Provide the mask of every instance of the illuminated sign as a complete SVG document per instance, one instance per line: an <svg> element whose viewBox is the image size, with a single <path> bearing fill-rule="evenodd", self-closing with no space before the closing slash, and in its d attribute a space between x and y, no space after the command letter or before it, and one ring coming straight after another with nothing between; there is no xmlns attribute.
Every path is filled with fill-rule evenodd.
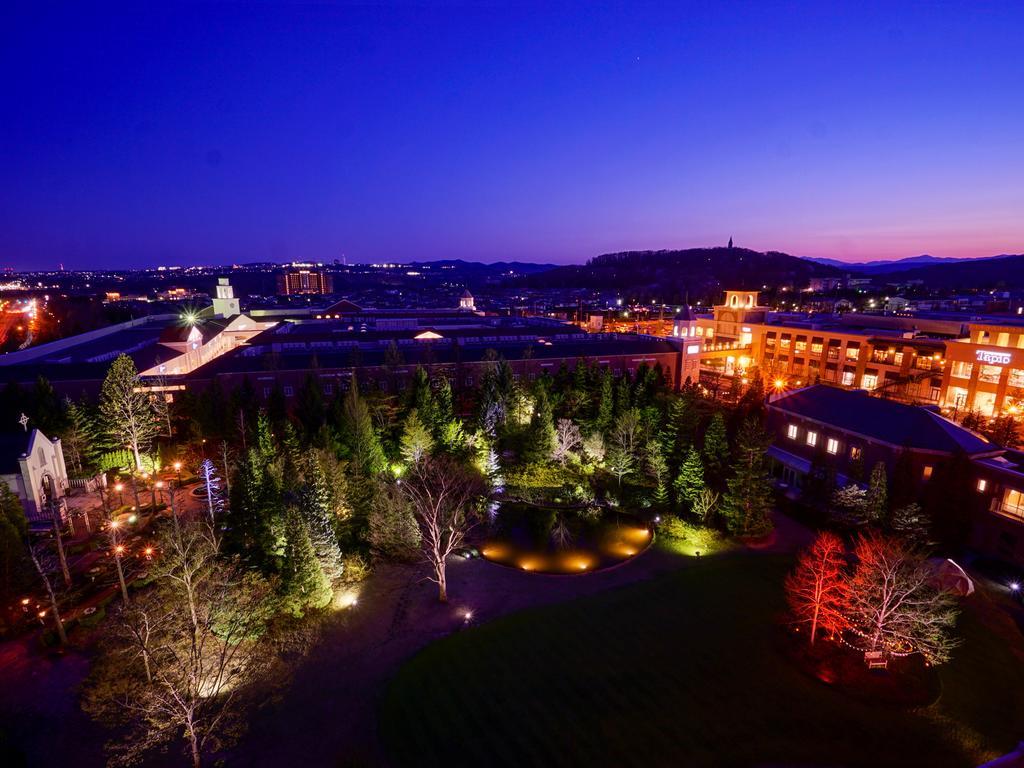
<svg viewBox="0 0 1024 768"><path fill-rule="evenodd" d="M976 358L979 362L1000 365L1008 365L1011 361L1011 354L1008 352L999 352L988 350L978 350L976 353Z"/></svg>
<svg viewBox="0 0 1024 768"><path fill-rule="evenodd" d="M694 344L687 347L687 354L696 354L700 352L700 344Z"/></svg>

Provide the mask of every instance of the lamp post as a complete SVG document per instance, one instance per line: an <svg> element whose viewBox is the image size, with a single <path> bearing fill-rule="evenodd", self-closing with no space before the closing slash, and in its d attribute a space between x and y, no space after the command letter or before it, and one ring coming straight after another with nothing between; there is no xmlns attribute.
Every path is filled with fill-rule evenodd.
<svg viewBox="0 0 1024 768"><path fill-rule="evenodd" d="M119 542L118 530L120 525L119 521L115 519L110 521L109 525L112 548L114 554L117 572L123 599L126 604L130 603L125 580L121 560L126 548Z"/></svg>
<svg viewBox="0 0 1024 768"><path fill-rule="evenodd" d="M157 480L154 484L154 489L159 492L159 499L160 503L163 503L163 490L164 484L162 480Z"/></svg>
<svg viewBox="0 0 1024 768"><path fill-rule="evenodd" d="M123 484L119 482L115 485L115 490L119 495L119 502L120 506L124 507L123 494Z"/></svg>

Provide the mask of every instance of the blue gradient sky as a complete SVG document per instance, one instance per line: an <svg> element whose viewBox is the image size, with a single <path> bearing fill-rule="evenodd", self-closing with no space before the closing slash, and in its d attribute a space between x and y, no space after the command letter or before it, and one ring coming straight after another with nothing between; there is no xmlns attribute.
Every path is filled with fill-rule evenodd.
<svg viewBox="0 0 1024 768"><path fill-rule="evenodd" d="M687 3L662 4L534 5L361 7L338 5L177 5L161 8L24 5L0 11L0 110L0 266L69 268L298 259L369 261L444 258L576 262L605 251L724 244L731 234L740 246L854 260L916 255L979 256L1024 250L1024 3L932 3Z"/></svg>

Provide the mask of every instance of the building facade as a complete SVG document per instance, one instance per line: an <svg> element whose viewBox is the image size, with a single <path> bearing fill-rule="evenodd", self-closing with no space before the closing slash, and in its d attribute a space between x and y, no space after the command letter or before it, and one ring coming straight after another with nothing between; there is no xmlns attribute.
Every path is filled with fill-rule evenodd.
<svg viewBox="0 0 1024 768"><path fill-rule="evenodd" d="M287 269L277 275L277 286L279 295L320 295L333 293L333 276L324 270L302 267Z"/></svg>

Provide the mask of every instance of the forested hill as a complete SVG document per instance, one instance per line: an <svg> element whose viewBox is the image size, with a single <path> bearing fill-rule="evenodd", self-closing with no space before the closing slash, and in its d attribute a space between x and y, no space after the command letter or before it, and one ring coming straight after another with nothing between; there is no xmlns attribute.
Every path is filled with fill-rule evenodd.
<svg viewBox="0 0 1024 768"><path fill-rule="evenodd" d="M565 266L522 278L522 283L531 288L541 288L614 290L640 300L651 298L670 303L719 298L720 292L728 288L751 289L767 285L791 285L797 288L806 286L811 276L841 276L842 270L779 252L760 252L742 248L719 247L680 250L634 251L604 254L591 259L583 266Z"/></svg>
<svg viewBox="0 0 1024 768"><path fill-rule="evenodd" d="M952 290L967 288L992 289L1015 289L1024 288L1024 255L1009 255L989 258L972 259L958 262L927 265L914 267L877 276L875 282L903 282L911 280L922 280L928 288Z"/></svg>

